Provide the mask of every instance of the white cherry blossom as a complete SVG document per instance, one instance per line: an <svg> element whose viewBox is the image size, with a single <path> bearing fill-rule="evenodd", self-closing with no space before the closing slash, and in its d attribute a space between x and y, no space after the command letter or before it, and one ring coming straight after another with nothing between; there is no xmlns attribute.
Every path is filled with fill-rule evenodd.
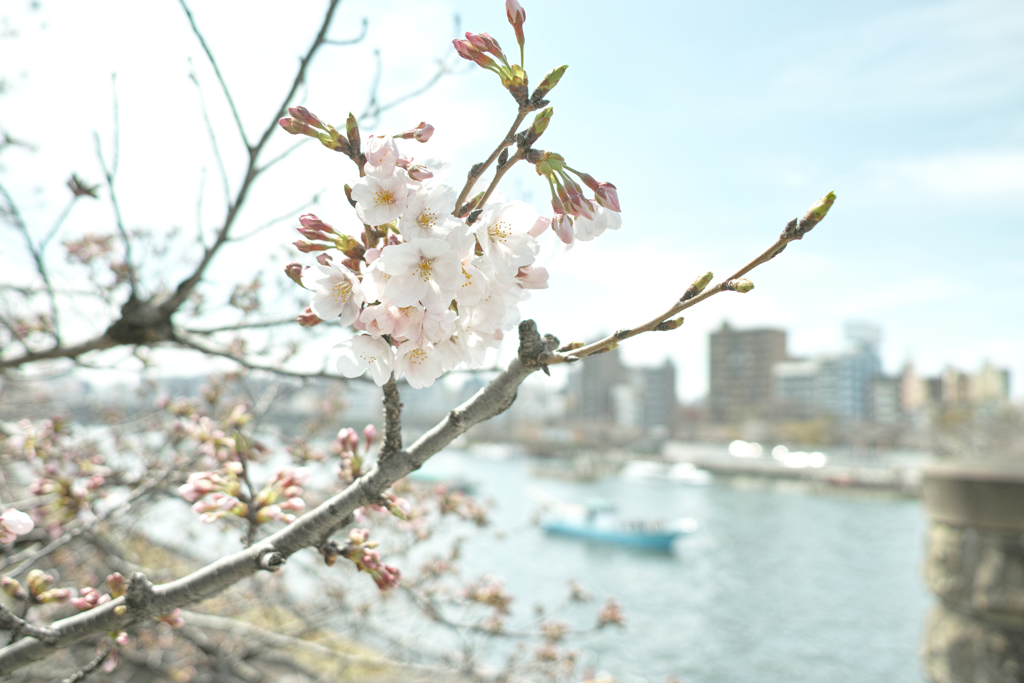
<svg viewBox="0 0 1024 683"><path fill-rule="evenodd" d="M364 166L364 172L369 176L383 179L390 177L394 174L400 154L396 143L391 135L376 136L370 135L365 142L363 152L366 158L366 162Z"/></svg>
<svg viewBox="0 0 1024 683"><path fill-rule="evenodd" d="M529 233L537 221L538 213L529 205L519 200L506 203L492 204L482 213L476 224L475 232L485 258L494 264L497 277L505 282L514 278L520 267L532 264L539 250L539 244Z"/></svg>
<svg viewBox="0 0 1024 683"><path fill-rule="evenodd" d="M417 389L430 386L444 372L438 352L430 345L420 346L410 339L400 345L396 351L395 371L397 375L404 373L406 379L411 387Z"/></svg>
<svg viewBox="0 0 1024 683"><path fill-rule="evenodd" d="M408 187L408 175L400 169L389 177L381 178L368 175L352 185L352 197L356 204L355 210L360 220L365 224L374 226L389 223L400 217L407 207Z"/></svg>
<svg viewBox="0 0 1024 683"><path fill-rule="evenodd" d="M438 185L432 188L421 188L409 196L406 211L402 214L398 229L406 240L417 238L444 238L463 222L452 215L457 197L455 188L445 185Z"/></svg>
<svg viewBox="0 0 1024 683"><path fill-rule="evenodd" d="M384 296L400 308L420 303L429 310L442 311L448 308L455 295L461 276L461 262L448 243L439 239L414 239L409 242L385 247L379 260L383 272L390 276L384 290Z"/></svg>
<svg viewBox="0 0 1024 683"><path fill-rule="evenodd" d="M341 325L350 325L356 320L363 302L363 290L355 274L347 268L332 261L329 266L318 265L317 267L326 277L316 280L317 288L310 306L313 313L323 320L331 320L337 318Z"/></svg>
<svg viewBox="0 0 1024 683"><path fill-rule="evenodd" d="M341 354L337 362L337 368L343 376L351 378L358 377L368 371L376 384L380 387L387 382L391 375L394 364L394 352L392 348L385 340L367 335L357 335L350 340L334 347L341 349Z"/></svg>

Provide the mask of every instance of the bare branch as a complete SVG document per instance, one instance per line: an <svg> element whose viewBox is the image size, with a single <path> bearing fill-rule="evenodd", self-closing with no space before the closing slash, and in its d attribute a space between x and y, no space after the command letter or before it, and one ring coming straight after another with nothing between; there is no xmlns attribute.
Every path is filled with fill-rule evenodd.
<svg viewBox="0 0 1024 683"><path fill-rule="evenodd" d="M710 272L705 282L698 287L701 279L694 283L673 306L664 313L636 327L620 329L612 335L591 344L576 348L563 347L558 353L546 357L544 361L547 366L575 360L614 349L621 341L646 332L675 329L681 322L669 325L669 319L683 311L723 291L750 291L738 287L738 281L749 272L780 254L790 242L800 239L823 219L836 196L830 192L810 209L800 221L793 219L774 243L760 255L711 289L704 289L710 278ZM747 283L751 290L754 285Z"/></svg>
<svg viewBox="0 0 1024 683"><path fill-rule="evenodd" d="M206 335L213 334L221 332L272 327L288 324L295 324L295 317L288 317L290 318L250 322L244 322L236 324L203 329L196 329L186 328L185 331L191 334Z"/></svg>
<svg viewBox="0 0 1024 683"><path fill-rule="evenodd" d="M306 547L313 546L358 507L375 502L395 481L417 469L431 457L472 426L505 411L514 401L518 387L530 374L540 368L539 356L556 348L558 340L550 336L540 337L533 321L524 321L520 326L520 354L500 375L468 401L456 409L409 448L375 464L345 489L283 529L241 551L225 557L181 579L154 587L148 611L160 614L196 602L216 594L233 584L262 570L277 570L293 554ZM27 638L0 649L0 675L8 674L26 664L44 658L56 647L62 647L95 633L120 630L138 616L123 596L83 613L56 622L51 627L56 633L55 644L51 646L33 638Z"/></svg>
<svg viewBox="0 0 1024 683"><path fill-rule="evenodd" d="M57 346L61 345L59 314L54 291L43 257L42 247L37 249L33 244L27 226L22 217L18 208L13 199L4 187L0 184L0 192L3 196L7 206L5 213L9 216L9 220L21 233L35 264L37 272L43 281L49 302L54 341Z"/></svg>
<svg viewBox="0 0 1024 683"><path fill-rule="evenodd" d="M26 353L18 357L0 361L0 369L18 367L22 365L43 360L63 358L76 359L87 352L109 349L121 344L104 334L90 340L74 346L63 346L57 345L50 349L43 351Z"/></svg>
<svg viewBox="0 0 1024 683"><path fill-rule="evenodd" d="M229 205L228 212L213 244L205 250L203 257L190 276L181 282L174 293L161 305L161 309L168 313L176 311L200 282L207 268L219 249L228 239L233 225L255 179L259 174L257 163L258 157L272 134L278 127L278 122L300 86L304 81L307 68L315 54L324 41L335 11L341 0L331 0L318 33L306 54L300 61L300 65L289 90L260 139L254 147L250 146L250 159L243 182L236 195L234 202Z"/></svg>
<svg viewBox="0 0 1024 683"><path fill-rule="evenodd" d="M230 240L236 242L245 240L265 230L286 220L294 220L297 215L303 212L310 207L318 203L322 194L326 191L326 187L322 188L308 200L300 206L286 213L280 215L266 222L244 234L230 238Z"/></svg>
<svg viewBox="0 0 1024 683"><path fill-rule="evenodd" d="M213 69L230 108L238 129L240 135L247 149L252 151L252 147L248 140L239 114L229 89L222 75L212 52L207 44L203 35L196 24L191 12L184 0L179 0L179 2L185 12L193 31L200 43Z"/></svg>
<svg viewBox="0 0 1024 683"><path fill-rule="evenodd" d="M23 634L37 639L45 643L53 642L55 634L52 630L44 627L36 626L14 614L0 601L0 627L12 632L12 641Z"/></svg>
<svg viewBox="0 0 1024 683"><path fill-rule="evenodd" d="M94 132L94 140L97 157L105 178L112 206L114 210L117 229L122 241L125 252L125 264L132 295L136 294L138 290L138 285L132 252L132 244L123 220L114 185L115 177L113 168L116 167L117 160L115 152L114 166L109 170L103 156L99 134ZM115 124L114 140L116 149L119 133Z"/></svg>
<svg viewBox="0 0 1024 683"><path fill-rule="evenodd" d="M109 656L115 645L114 639L109 638L106 645L96 656L91 662L74 674L64 679L61 683L77 683L83 680L93 673L104 661Z"/></svg>
<svg viewBox="0 0 1024 683"><path fill-rule="evenodd" d="M359 35L355 38L344 40L339 40L329 39L324 41L324 44L335 46L346 46L356 44L361 42L366 38L368 27L368 20L364 17L361 23L361 30Z"/></svg>
<svg viewBox="0 0 1024 683"><path fill-rule="evenodd" d="M202 87L196 75L190 58L189 61L190 69L189 78L195 84L199 98L203 118L211 144L217 166L220 173L224 194L225 205L230 205L230 185L227 176L226 169L209 116Z"/></svg>

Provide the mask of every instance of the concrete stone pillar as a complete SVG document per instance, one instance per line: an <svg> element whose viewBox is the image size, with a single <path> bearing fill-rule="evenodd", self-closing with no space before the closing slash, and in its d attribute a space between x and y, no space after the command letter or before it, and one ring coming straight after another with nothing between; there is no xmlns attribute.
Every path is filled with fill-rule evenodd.
<svg viewBox="0 0 1024 683"><path fill-rule="evenodd" d="M1024 465L972 464L934 466L924 472L923 495L930 521L924 570L927 586L939 601L926 620L922 653L924 669L932 683L1024 683Z"/></svg>

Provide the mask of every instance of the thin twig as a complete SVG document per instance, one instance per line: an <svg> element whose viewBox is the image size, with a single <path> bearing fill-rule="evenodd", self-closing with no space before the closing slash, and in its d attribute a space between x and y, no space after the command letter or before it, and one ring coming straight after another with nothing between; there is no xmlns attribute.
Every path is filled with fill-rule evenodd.
<svg viewBox="0 0 1024 683"><path fill-rule="evenodd" d="M50 280L48 271L45 265L41 248L36 248L32 242L27 225L22 217L18 208L13 199L4 187L0 184L0 192L3 196L8 207L7 212L9 219L21 233L34 262L38 273L43 281L50 305L50 312L53 329L52 333L55 345L59 346L61 342L59 316L54 289Z"/></svg>
<svg viewBox="0 0 1024 683"><path fill-rule="evenodd" d="M190 70L189 77L195 85L199 97L202 115L212 147L213 152L220 174L223 188L225 204L229 205L231 200L230 191L230 186L223 158L220 152L216 137L205 101L203 90L199 80L196 75L190 58L189 61Z"/></svg>
<svg viewBox="0 0 1024 683"><path fill-rule="evenodd" d="M295 317L288 317L290 318L262 321L248 322L203 329L196 329L186 328L185 331L192 334L207 335L222 332L271 327L287 324L295 324Z"/></svg>
<svg viewBox="0 0 1024 683"><path fill-rule="evenodd" d="M356 44L363 41L367 35L368 25L368 19L364 17L361 24L361 32L357 37L350 39L344 40L326 39L323 44L335 46L346 46Z"/></svg>
<svg viewBox="0 0 1024 683"><path fill-rule="evenodd" d="M300 86L304 82L307 68L315 54L324 41L335 11L341 0L331 0L318 33L306 54L301 58L299 68L288 91L264 132L255 146L249 146L250 158L243 183L237 192L213 244L204 251L203 257L189 276L180 282L174 293L161 305L161 309L170 312L176 311L189 296L202 279L207 268L220 248L228 241L231 229L254 181L259 174L258 158L273 132L279 128L278 122ZM184 8L184 0L180 0Z"/></svg>
<svg viewBox="0 0 1024 683"><path fill-rule="evenodd" d="M220 71L219 67L213 54L206 42L205 38L199 29L185 0L178 0L187 16L193 32L199 41L212 67L224 93L237 126L240 135L247 149L252 150L239 114L230 91Z"/></svg>
<svg viewBox="0 0 1024 683"><path fill-rule="evenodd" d="M286 220L295 220L296 216L310 207L315 205L319 202L322 195L328 188L322 188L309 199L301 205L266 222L248 232L241 235L231 237L229 241L238 242L247 239L265 230Z"/></svg>
<svg viewBox="0 0 1024 683"><path fill-rule="evenodd" d="M811 208L799 222L795 218L788 224L778 239L764 252L724 280L709 289L702 291L695 289L696 283L670 308L662 314L634 328L624 328L601 340L575 349L567 348L558 349L560 353L552 354L544 360L544 364L551 365L575 361L593 354L608 351L616 347L619 342L646 332L659 331L659 326L683 311L723 291L737 291L736 282L746 274L780 254L790 242L800 239L824 217L835 198L834 194L830 193ZM676 325L666 329L675 329Z"/></svg>
<svg viewBox="0 0 1024 683"><path fill-rule="evenodd" d="M486 170L498 157L503 150L515 143L515 136L520 126L529 112L528 107L520 107L517 117L506 135L495 149L485 161L472 167L468 174L466 182L456 202L456 211L460 215L464 215L462 209L463 205L476 182Z"/></svg>
<svg viewBox="0 0 1024 683"><path fill-rule="evenodd" d="M108 638L107 644L103 650L101 650L91 662L74 674L64 679L61 683L77 683L83 680L96 670L104 661L108 657L115 646L115 642L112 638Z"/></svg>
<svg viewBox="0 0 1024 683"><path fill-rule="evenodd" d="M103 156L101 142L98 133L94 132L94 139L97 157L104 175L115 216L116 225L125 251L125 265L132 294L136 296L138 287L132 252L132 242L125 227L115 189L115 176L113 170L113 166L116 166L116 155L112 168L108 169ZM115 129L114 136L116 149L119 132Z"/></svg>

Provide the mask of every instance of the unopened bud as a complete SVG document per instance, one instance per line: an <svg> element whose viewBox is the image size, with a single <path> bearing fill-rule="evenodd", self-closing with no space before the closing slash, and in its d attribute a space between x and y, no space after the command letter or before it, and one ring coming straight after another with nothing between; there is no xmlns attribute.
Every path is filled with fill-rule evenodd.
<svg viewBox="0 0 1024 683"><path fill-rule="evenodd" d="M564 65L548 72L534 91L531 98L535 103L542 99L557 85L567 69L569 65Z"/></svg>
<svg viewBox="0 0 1024 683"><path fill-rule="evenodd" d="M826 196L818 200L809 210L799 222L796 228L796 235L795 239L801 239L803 235L810 231L824 218L835 201L836 197L834 192L829 192Z"/></svg>
<svg viewBox="0 0 1024 683"><path fill-rule="evenodd" d="M317 251L324 251L330 248L329 245L323 244L316 244L300 240L292 243L301 253L309 253Z"/></svg>
<svg viewBox="0 0 1024 683"><path fill-rule="evenodd" d="M288 109L289 113L297 121L322 130L327 130L327 129L321 120L306 109L305 107L297 106Z"/></svg>
<svg viewBox="0 0 1024 683"><path fill-rule="evenodd" d="M307 307L304 312L300 313L296 318L296 322L301 326L306 327L312 327L324 322L319 317L312 313L311 308Z"/></svg>
<svg viewBox="0 0 1024 683"><path fill-rule="evenodd" d="M509 23L513 26L518 44L522 48L525 42L523 27L526 17L525 11L517 0L506 0L506 12Z"/></svg>
<svg viewBox="0 0 1024 683"><path fill-rule="evenodd" d="M284 269L286 276L298 285L302 286L302 274L304 267L299 263L293 262L286 265Z"/></svg>
<svg viewBox="0 0 1024 683"><path fill-rule="evenodd" d="M319 133L307 124L292 118L286 117L282 117L278 122L281 127L289 133L295 135L299 134L314 137L319 137Z"/></svg>
<svg viewBox="0 0 1024 683"><path fill-rule="evenodd" d="M754 284L750 281L745 279L740 279L726 282L721 284L723 291L734 291L742 293L746 293L750 291L754 288Z"/></svg>
<svg viewBox="0 0 1024 683"><path fill-rule="evenodd" d="M684 317L678 317L680 318L671 319L664 321L656 326L654 329L658 331L669 331L677 329L684 323Z"/></svg>
<svg viewBox="0 0 1024 683"><path fill-rule="evenodd" d="M595 193L595 198L599 205L611 211L620 212L621 210L617 194L617 188L611 183L604 182L600 184Z"/></svg>
<svg viewBox="0 0 1024 683"><path fill-rule="evenodd" d="M357 121L353 114L349 113L346 123L346 134L348 142L353 154L359 154L361 149L360 144L360 133Z"/></svg>
<svg viewBox="0 0 1024 683"><path fill-rule="evenodd" d="M686 291L680 301L686 301L695 297L701 293L711 281L713 278L713 273L709 271L704 275L696 279L690 287Z"/></svg>
<svg viewBox="0 0 1024 683"><path fill-rule="evenodd" d="M411 179L418 181L423 181L433 177L434 174L424 166L417 164L415 164L408 167L407 171Z"/></svg>
<svg viewBox="0 0 1024 683"><path fill-rule="evenodd" d="M472 47L481 52L491 54L498 58L503 64L508 65L507 59L496 40L486 33L476 34L468 32L465 34L467 40Z"/></svg>
<svg viewBox="0 0 1024 683"><path fill-rule="evenodd" d="M324 266L330 266L332 261L332 257L326 253L320 253L316 258L317 262Z"/></svg>
<svg viewBox="0 0 1024 683"><path fill-rule="evenodd" d="M365 247L356 239L348 235L337 235L334 241L337 248L344 253L347 257L358 260L362 258L365 252Z"/></svg>
<svg viewBox="0 0 1024 683"><path fill-rule="evenodd" d="M299 221L303 227L310 228L328 233L329 234L337 234L333 227L323 221L317 216L314 214L308 213L300 216Z"/></svg>
<svg viewBox="0 0 1024 683"><path fill-rule="evenodd" d="M0 588L11 597L17 600L22 601L26 600L28 596L18 581L10 577L5 576L0 578Z"/></svg>
<svg viewBox="0 0 1024 683"><path fill-rule="evenodd" d="M573 224L569 216L563 213L556 213L552 219L551 226L556 235L564 244L571 245L574 240Z"/></svg>
<svg viewBox="0 0 1024 683"><path fill-rule="evenodd" d="M117 572L107 576L106 581L110 590L110 594L113 599L124 595L127 589L127 582L123 575Z"/></svg>
<svg viewBox="0 0 1024 683"><path fill-rule="evenodd" d="M329 241L333 238L325 232L312 228L304 227L300 227L296 229L302 236L310 240Z"/></svg>

